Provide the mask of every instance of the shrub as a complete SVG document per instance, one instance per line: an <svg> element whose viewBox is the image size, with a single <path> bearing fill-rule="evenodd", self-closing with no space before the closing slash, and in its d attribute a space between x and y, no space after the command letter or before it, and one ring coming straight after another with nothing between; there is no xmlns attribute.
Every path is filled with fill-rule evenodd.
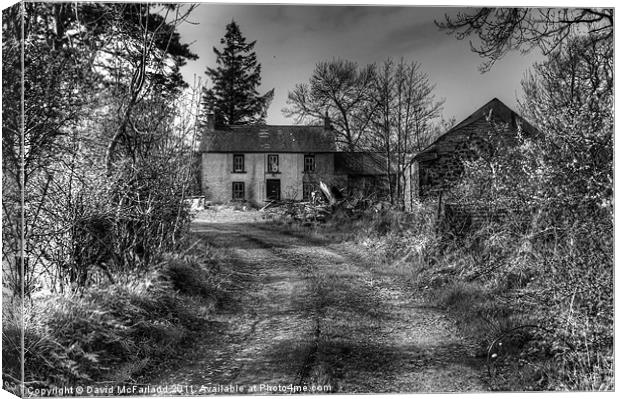
<svg viewBox="0 0 620 399"><path fill-rule="evenodd" d="M501 318L522 316L521 324L512 328L524 341L517 353L504 359L502 378L506 378L521 366L529 370L507 386L519 389L613 389L613 336L613 215L613 93L609 68L613 52L608 42L595 40L591 37L576 37L567 41L567 46L551 54L548 60L535 65L533 74L527 76L523 83L525 95L522 105L525 116L538 126L541 134L530 137L518 137L515 145L497 148L494 158L482 156L475 161L465 162L463 178L450 194L464 203L487 203L493 208L508 208L510 217L498 223L488 222L471 232L459 244L464 250L453 245L447 249L445 260L469 254L470 261L457 267L463 271L469 266L470 272L454 273L483 285L499 304L505 304L506 312ZM512 330L502 329L499 337ZM488 136L496 136L493 128Z"/></svg>
<svg viewBox="0 0 620 399"><path fill-rule="evenodd" d="M207 313L213 306L223 279L217 276L221 253L206 256L205 263L195 254L166 255L153 271L140 275L134 273L118 278L116 283L89 287L79 294L74 292L62 294L40 294L33 299L33 305L27 308L24 316L26 381L42 386L65 385L105 380L119 382L126 381L145 367L173 353L203 326ZM17 317L5 317L11 313L5 313L3 337L4 373L17 378L19 374L19 351L21 327Z"/></svg>
<svg viewBox="0 0 620 399"><path fill-rule="evenodd" d="M200 257L193 255L177 256L169 256L166 260L165 274L170 281L173 288L182 294L193 296L199 296L207 299L215 297L219 288L218 283L218 274L220 266L215 259L204 256Z"/></svg>

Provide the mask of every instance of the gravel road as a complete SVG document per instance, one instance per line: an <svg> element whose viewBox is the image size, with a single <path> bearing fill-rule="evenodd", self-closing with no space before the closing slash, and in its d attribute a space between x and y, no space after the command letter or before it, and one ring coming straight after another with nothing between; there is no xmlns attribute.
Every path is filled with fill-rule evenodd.
<svg viewBox="0 0 620 399"><path fill-rule="evenodd" d="M325 245L282 233L267 227L259 219L259 212L201 212L193 223L193 232L216 246L229 248L237 286L221 303L200 340L196 342L190 353L181 353L172 370L162 370L150 383L159 385L176 384L191 386L207 394L209 390L232 386L239 392L269 393L281 387L279 393L291 393L289 388L320 392L357 393L486 391L483 360L474 356L475 350L472 344L459 334L453 321L442 311L422 303L398 279L378 270L349 244Z"/></svg>

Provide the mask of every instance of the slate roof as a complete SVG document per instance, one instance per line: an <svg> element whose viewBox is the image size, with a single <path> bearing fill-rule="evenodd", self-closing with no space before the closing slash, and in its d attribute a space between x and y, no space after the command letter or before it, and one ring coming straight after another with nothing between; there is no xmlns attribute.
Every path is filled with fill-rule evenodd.
<svg viewBox="0 0 620 399"><path fill-rule="evenodd" d="M386 160L385 156L379 153L367 152L339 152L334 155L334 160L335 174L340 174L364 176L373 176L386 175L387 171Z"/></svg>
<svg viewBox="0 0 620 399"><path fill-rule="evenodd" d="M535 135L540 134L538 130L514 111L507 106L496 97L491 100L461 122L450 129L439 137L432 143L423 150L414 156L415 159L421 158L426 154L436 151L438 143L442 142L446 137L479 120L487 117L490 113L511 126L516 130L519 124L526 134Z"/></svg>
<svg viewBox="0 0 620 399"><path fill-rule="evenodd" d="M283 153L336 152L336 147L334 134L322 126L309 126L291 125L287 126L267 125L230 126L225 130L205 131L200 146L200 152L278 152Z"/></svg>

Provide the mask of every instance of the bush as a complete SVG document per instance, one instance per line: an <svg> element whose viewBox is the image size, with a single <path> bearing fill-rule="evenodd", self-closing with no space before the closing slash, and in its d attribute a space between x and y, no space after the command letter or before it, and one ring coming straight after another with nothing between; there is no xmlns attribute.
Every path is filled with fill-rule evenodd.
<svg viewBox="0 0 620 399"><path fill-rule="evenodd" d="M545 234L546 227L538 227L533 231L523 231L521 223L487 223L463 237L446 242L435 254L435 262L421 272L420 285L429 288L433 300L450 310L461 322L462 327L497 356L491 363L496 373L493 380L496 389L530 389L534 390L573 389L610 389L613 385L613 364L611 355L613 351L613 291L612 277L613 271L611 225L603 219L595 219L590 222L573 210L574 224L568 224L567 218L553 219L553 234ZM564 228L557 227L559 220L567 223ZM503 344L502 351L497 346L498 341Z"/></svg>
<svg viewBox="0 0 620 399"><path fill-rule="evenodd" d="M217 273L222 260L217 252L206 257L204 262L195 254L166 255L155 270L142 275L125 275L114 284L87 287L82 293L46 294L34 298L32 306L27 308L24 316L26 381L38 386L58 386L106 380L120 383L143 371L144 367L175 353L195 333L201 329L224 281ZM18 318L4 317L3 342L4 373L17 378L19 373L19 351L21 327Z"/></svg>
<svg viewBox="0 0 620 399"><path fill-rule="evenodd" d="M462 331L478 341L480 356L487 356L494 389L506 390L609 389L613 387L613 309L612 298L613 250L611 221L605 217L587 216L576 208L563 217L549 213L537 213L524 209L512 209L503 219L491 218L460 235L447 234L435 220L436 204L422 204L409 214L392 211L366 213L359 219L336 215L325 224L312 226L312 235L320 237L340 234L340 239L353 241L367 248L380 267L399 272L415 284L416 291L426 292L429 300L446 309L456 318ZM289 228L302 233L303 228L295 225Z"/></svg>
<svg viewBox="0 0 620 399"><path fill-rule="evenodd" d="M517 335L524 341L518 352L497 361L501 366L498 380L505 379L502 386L514 389L613 389L613 210L613 92L608 68L614 54L608 42L591 41L592 37L577 37L567 41L567 46L551 54L548 60L534 66L535 73L523 80L525 96L522 107L527 117L539 127L541 135L518 137L515 145L497 147L495 156L465 162L461 183L446 195L466 203L484 203L495 209L508 208L510 217L498 222L489 222L477 227L458 243L446 247L440 259L466 258L453 276L466 283L474 281L491 294L487 298L503 306L507 313L500 318L521 317L521 325L499 331L498 336ZM527 368L529 372L516 372L521 368ZM572 82L572 91L564 90ZM490 138L498 135L489 131Z"/></svg>
<svg viewBox="0 0 620 399"><path fill-rule="evenodd" d="M571 37L546 60L537 64L523 82L525 96L521 105L525 117L536 125L540 131L519 132L514 140L503 140L505 127L497 125L479 133L487 142L463 161L459 183L443 194L444 201L455 201L460 207L484 206L488 209L487 220L458 223L458 218L434 221L435 203L423 203L409 215L393 211L370 213L355 221L337 221L332 230L348 231L346 237L363 245L385 262L383 267L408 266L419 289L428 292L431 300L451 311L465 329L490 351L494 387L498 389L537 390L572 389L613 389L613 126L613 47L610 41L591 35Z"/></svg>
<svg viewBox="0 0 620 399"><path fill-rule="evenodd" d="M193 255L167 257L165 272L174 289L182 294L193 296L198 296L209 299L215 297L219 288L218 279L222 279L219 275L221 261L213 257L205 256L200 257Z"/></svg>

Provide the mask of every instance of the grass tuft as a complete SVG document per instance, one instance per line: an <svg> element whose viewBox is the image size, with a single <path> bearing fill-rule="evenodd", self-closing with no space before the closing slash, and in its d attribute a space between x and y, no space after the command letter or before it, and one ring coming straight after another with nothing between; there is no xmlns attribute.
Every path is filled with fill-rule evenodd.
<svg viewBox="0 0 620 399"><path fill-rule="evenodd" d="M450 221L435 222L436 204L420 203L412 212L384 211L369 211L357 218L337 213L325 223L305 225L287 221L271 221L291 233L326 242L349 242L363 247L379 268L408 280L415 291L423 293L428 301L445 309L454 317L463 332L478 341L478 355L487 357L492 387L498 390L614 390L613 337L613 242L610 225L604 223L578 219L575 223L553 228L536 227L525 214L523 219L492 220L456 232L445 228Z"/></svg>
<svg viewBox="0 0 620 399"><path fill-rule="evenodd" d="M28 386L46 387L105 381L119 383L128 382L162 359L174 354L202 329L210 310L214 307L223 286L229 283L219 271L226 258L224 254L200 244L192 253L181 255L166 254L153 270L141 275L118 276L115 284L92 286L79 293L49 293L33 298L32 306L25 308L24 319L26 379ZM3 333L3 374L18 380L20 366L19 351L21 327L19 319L9 307L5 307Z"/></svg>

